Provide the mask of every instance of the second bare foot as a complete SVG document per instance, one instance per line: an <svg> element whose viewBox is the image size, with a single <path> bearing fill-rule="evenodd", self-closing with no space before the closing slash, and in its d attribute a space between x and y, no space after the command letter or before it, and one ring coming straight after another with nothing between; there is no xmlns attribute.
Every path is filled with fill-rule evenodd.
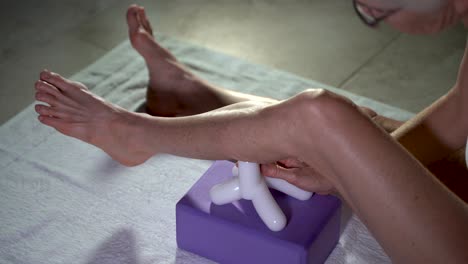
<svg viewBox="0 0 468 264"><path fill-rule="evenodd" d="M164 116L182 116L196 114L212 110L227 105L217 95L215 89L189 71L166 49L160 46L154 38L152 28L143 7L132 5L127 9L127 21L129 32L129 37L132 45L140 54L144 58L148 68L149 74L149 82L146 99L147 112L153 115Z"/></svg>

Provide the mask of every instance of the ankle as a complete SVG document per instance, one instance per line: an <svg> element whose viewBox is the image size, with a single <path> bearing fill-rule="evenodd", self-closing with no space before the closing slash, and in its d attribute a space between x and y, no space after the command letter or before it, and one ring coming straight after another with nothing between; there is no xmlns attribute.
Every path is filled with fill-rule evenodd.
<svg viewBox="0 0 468 264"><path fill-rule="evenodd" d="M128 131L128 140L129 146L135 151L146 156L150 157L157 154L156 146L158 146L157 142L154 141L158 139L158 134L155 130L155 118L147 114L142 113L128 112L126 119L126 127Z"/></svg>

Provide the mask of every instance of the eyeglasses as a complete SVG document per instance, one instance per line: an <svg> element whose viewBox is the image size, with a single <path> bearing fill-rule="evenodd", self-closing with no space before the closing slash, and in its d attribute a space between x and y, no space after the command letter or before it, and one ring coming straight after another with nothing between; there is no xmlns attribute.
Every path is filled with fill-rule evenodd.
<svg viewBox="0 0 468 264"><path fill-rule="evenodd" d="M370 6L366 4L362 3L357 0L353 0L353 6L357 14L362 21L367 25L371 27L376 27L381 21L400 10L402 8L394 9L383 9Z"/></svg>

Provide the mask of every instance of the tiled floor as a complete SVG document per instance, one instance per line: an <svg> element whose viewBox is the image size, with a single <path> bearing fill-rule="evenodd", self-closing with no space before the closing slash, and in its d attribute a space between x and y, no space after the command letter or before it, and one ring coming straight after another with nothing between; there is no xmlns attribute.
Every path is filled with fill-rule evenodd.
<svg viewBox="0 0 468 264"><path fill-rule="evenodd" d="M466 40L466 29L458 27L439 35L422 37L404 35L386 27L376 30L367 29L356 17L348 0L290 0L188 0L116 1L108 0L28 1L24 0L5 3L0 10L0 30L2 37L0 45L0 124L33 101L33 84L41 68L48 68L68 76L84 67L127 38L125 19L125 10L130 3L137 2L145 6L150 16L155 30L258 63L276 67L312 79L336 86L412 111L418 111L448 90L453 84Z"/></svg>

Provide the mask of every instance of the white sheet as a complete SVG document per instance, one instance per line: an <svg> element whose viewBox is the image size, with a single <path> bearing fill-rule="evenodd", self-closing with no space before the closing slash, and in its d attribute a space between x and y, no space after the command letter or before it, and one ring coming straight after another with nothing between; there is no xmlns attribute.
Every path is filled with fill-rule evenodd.
<svg viewBox="0 0 468 264"><path fill-rule="evenodd" d="M202 263L208 263L208 260L187 252L177 249L175 235L175 204L206 169L212 162L180 158L168 155L157 155L139 167L127 168L119 165L98 149L82 142L62 135L40 124L37 120L31 105L0 128L0 263ZM159 35L158 40L197 73L219 85L240 91L281 99L293 95L306 88L323 87L348 96L359 104L368 106L383 114L400 119L410 118L410 113L318 83L276 70L256 65ZM83 82L94 92L117 104L130 109L135 109L143 102L147 75L143 61L126 41L95 63L77 74L72 78ZM329 258L327 263L384 263L389 261L378 245L359 220L353 216L345 228L338 245Z"/></svg>

